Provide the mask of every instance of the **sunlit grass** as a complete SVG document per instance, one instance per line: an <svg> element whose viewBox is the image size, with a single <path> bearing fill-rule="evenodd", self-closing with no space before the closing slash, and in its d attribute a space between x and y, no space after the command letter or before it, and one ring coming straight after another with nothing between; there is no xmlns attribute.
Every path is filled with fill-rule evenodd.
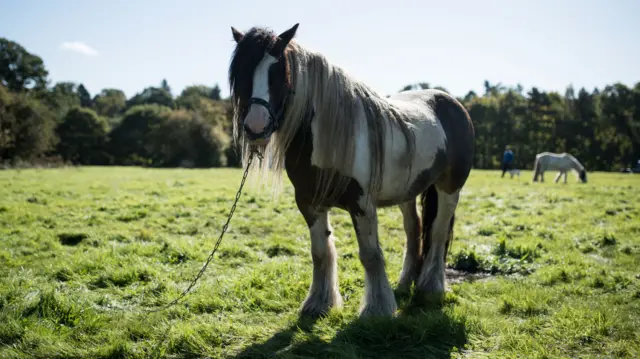
<svg viewBox="0 0 640 359"><path fill-rule="evenodd" d="M482 357L511 358L638 357L640 348L640 215L640 175L589 173L589 184L579 184L570 176L570 184L531 183L531 172L523 172L520 179L500 179L497 171L473 170L457 211L455 239L448 258L449 266L470 275L464 280L451 280L444 306L407 309L402 299L400 316L394 319L360 320L356 317L363 289L363 270L358 259L357 245L348 214L334 209L331 218L337 239L340 289L346 304L315 323L298 319L298 310L310 283L311 261L307 228L294 203L292 187L285 181L284 193L275 200L268 191L246 188L217 256L192 293L181 304L162 312L147 314L141 310L168 303L185 288L209 255L235 196L242 172L234 169L168 170L112 167L45 170L1 171L0 179L0 358L143 358L157 346L160 356L175 358L214 357L332 357ZM379 211L380 234L390 280L395 284L400 272L404 239L401 213L396 207Z"/></svg>

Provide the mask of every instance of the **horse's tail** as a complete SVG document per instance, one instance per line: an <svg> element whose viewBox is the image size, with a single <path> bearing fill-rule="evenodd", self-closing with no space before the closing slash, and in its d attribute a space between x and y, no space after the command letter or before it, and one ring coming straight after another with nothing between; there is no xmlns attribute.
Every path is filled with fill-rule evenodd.
<svg viewBox="0 0 640 359"><path fill-rule="evenodd" d="M534 163L534 167L533 170L534 174L533 181L536 182L537 182L539 173L538 174L539 166L540 157L536 156Z"/></svg>
<svg viewBox="0 0 640 359"><path fill-rule="evenodd" d="M432 232L433 224L437 215L438 209L438 196L435 185L430 185L426 191L422 193L420 198L422 209L421 215L422 219L421 233L422 251L422 259L424 260L430 249L432 241ZM453 215L450 221L447 241L445 245L444 259L446 263L447 256L453 237L453 231L455 219L455 215Z"/></svg>
<svg viewBox="0 0 640 359"><path fill-rule="evenodd" d="M455 223L455 213L454 213L451 218L449 225L448 236L447 241L445 245L444 260L446 264L446 261L449 249L453 240L453 231Z"/></svg>

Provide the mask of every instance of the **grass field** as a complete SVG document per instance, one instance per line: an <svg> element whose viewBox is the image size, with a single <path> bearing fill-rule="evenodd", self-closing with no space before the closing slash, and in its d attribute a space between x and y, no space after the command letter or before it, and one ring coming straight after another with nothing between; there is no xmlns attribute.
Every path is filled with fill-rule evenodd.
<svg viewBox="0 0 640 359"><path fill-rule="evenodd" d="M345 307L317 321L299 320L298 310L308 288L312 269L308 230L292 199L292 188L286 181L282 196L273 200L267 190L246 189L218 253L194 291L180 304L163 312L146 314L140 310L169 302L184 289L205 261L226 218L242 174L238 169L193 170L122 168L71 168L51 170L0 171L0 358L148 358L155 347L162 358L231 357L320 357L343 358L368 357L553 358L640 357L640 176L610 173L589 173L589 184L578 184L572 174L567 185L553 183L549 172L545 184L531 183L531 172L523 172L521 179L500 179L497 171L474 170L463 193L457 215L455 238L448 260L450 285L444 304L403 311L405 300L400 300L400 313L394 319L358 320L357 311L363 291L364 274L348 214L334 209L331 217L337 238L340 289ZM400 210L391 208L379 211L381 241L392 285L397 281L401 266L404 235Z"/></svg>

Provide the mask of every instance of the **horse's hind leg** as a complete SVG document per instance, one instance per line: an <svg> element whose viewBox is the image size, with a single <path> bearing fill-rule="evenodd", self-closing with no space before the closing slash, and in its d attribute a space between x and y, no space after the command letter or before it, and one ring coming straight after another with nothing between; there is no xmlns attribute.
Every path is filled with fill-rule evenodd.
<svg viewBox="0 0 640 359"><path fill-rule="evenodd" d="M399 205L401 211L403 216L403 224L406 235L406 241L403 261L403 265L398 284L398 291L402 293L409 292L411 285L419 273L421 257L420 251L421 247L420 242L420 223L416 206L416 199Z"/></svg>
<svg viewBox="0 0 640 359"><path fill-rule="evenodd" d="M297 200L297 204L309 227L311 240L311 250L313 265L313 272L312 283L309 289L308 294L302 305L301 314L307 316L316 317L327 313L331 307L340 307L343 302L338 289L337 270L336 251L328 214L327 210L317 211Z"/></svg>
<svg viewBox="0 0 640 359"><path fill-rule="evenodd" d="M359 257L365 271L365 291L364 300L360 309L360 316L376 315L389 316L394 314L397 308L397 303L386 274L383 253L378 240L378 225L376 209L374 205L370 205L362 211L351 211L351 215L359 246Z"/></svg>
<svg viewBox="0 0 640 359"><path fill-rule="evenodd" d="M437 204L432 204L429 206L436 206L437 211L429 228L423 228L425 239L423 246L423 255L424 259L420 274L416 285L417 291L427 294L436 294L440 295L444 293L445 285L445 256L452 234L453 219L459 198L459 189L452 193L448 193L436 187L432 187L427 190L435 192L437 199ZM428 224L429 218L423 218L424 223Z"/></svg>
<svg viewBox="0 0 640 359"><path fill-rule="evenodd" d="M563 171L559 171L557 175L554 180L554 183L558 183L559 180L563 174Z"/></svg>

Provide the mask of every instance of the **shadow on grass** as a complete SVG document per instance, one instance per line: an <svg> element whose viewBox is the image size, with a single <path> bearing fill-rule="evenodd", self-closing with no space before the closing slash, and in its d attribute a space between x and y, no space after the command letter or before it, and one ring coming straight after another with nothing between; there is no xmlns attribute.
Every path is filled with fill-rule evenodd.
<svg viewBox="0 0 640 359"><path fill-rule="evenodd" d="M431 303L421 309L411 304L394 318L375 318L357 319L353 322L336 324L341 326L331 340L322 339L327 336L314 330L314 320L301 318L293 325L277 333L265 342L252 345L245 349L234 358L382 358L450 358L452 352L462 348L467 341L464 321L450 316L437 305ZM331 322L331 316L326 320Z"/></svg>

